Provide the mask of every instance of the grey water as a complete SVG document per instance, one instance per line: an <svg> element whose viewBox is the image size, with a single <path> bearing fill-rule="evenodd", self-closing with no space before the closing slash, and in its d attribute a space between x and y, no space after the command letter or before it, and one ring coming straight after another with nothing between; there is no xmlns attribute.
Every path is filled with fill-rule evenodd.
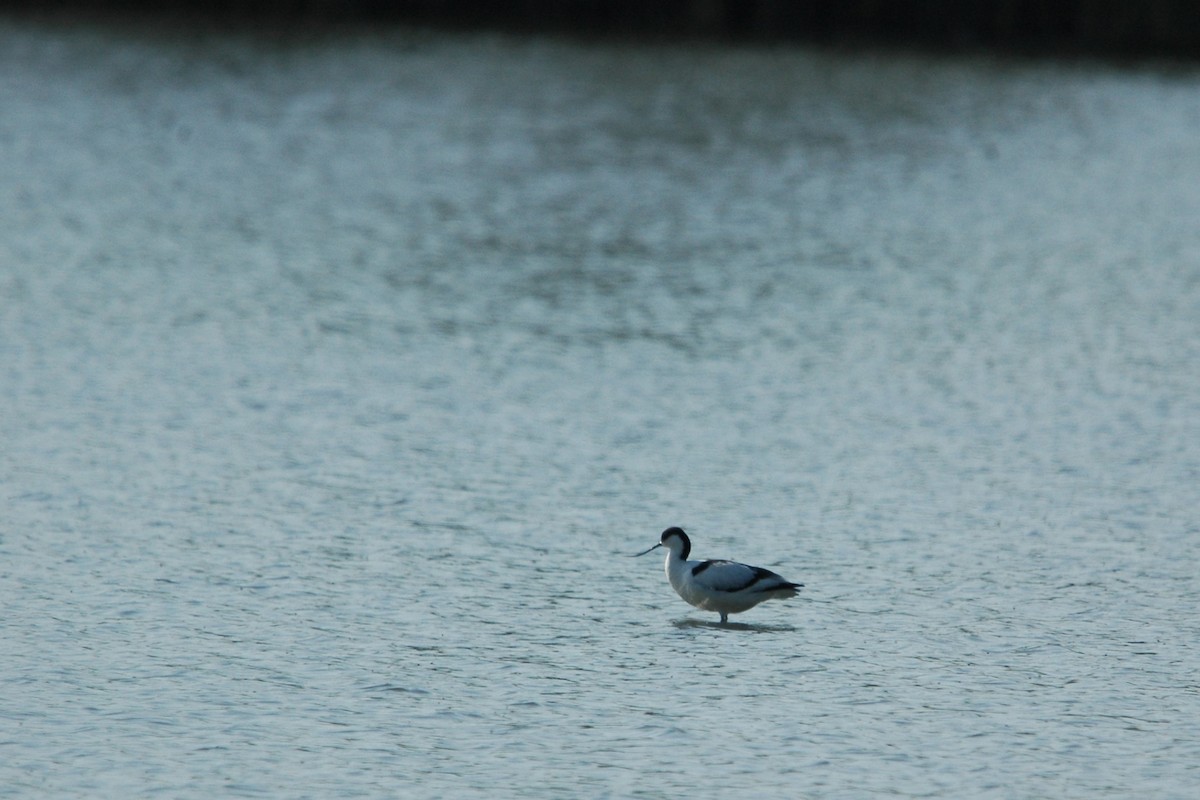
<svg viewBox="0 0 1200 800"><path fill-rule="evenodd" d="M878 52L562 40L407 30L303 40L5 22L0 36L0 797L149 797L1192 797L1200 778L1200 70ZM631 559L671 524L688 529L698 557L733 557L807 584L800 598L764 604L722 626L672 593L657 556Z"/></svg>

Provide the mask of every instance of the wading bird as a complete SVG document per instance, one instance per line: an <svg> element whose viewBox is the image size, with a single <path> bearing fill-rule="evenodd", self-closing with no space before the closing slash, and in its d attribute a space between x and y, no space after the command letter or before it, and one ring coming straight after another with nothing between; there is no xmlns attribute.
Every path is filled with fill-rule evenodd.
<svg viewBox="0 0 1200 800"><path fill-rule="evenodd" d="M660 547L667 548L665 570L670 584L685 601L700 609L719 613L721 623L726 623L730 614L744 612L768 599L784 599L794 597L803 584L789 582L777 574L766 569L725 560L688 561L692 545L686 533L680 527L671 527L663 531L659 543L636 556L644 555Z"/></svg>

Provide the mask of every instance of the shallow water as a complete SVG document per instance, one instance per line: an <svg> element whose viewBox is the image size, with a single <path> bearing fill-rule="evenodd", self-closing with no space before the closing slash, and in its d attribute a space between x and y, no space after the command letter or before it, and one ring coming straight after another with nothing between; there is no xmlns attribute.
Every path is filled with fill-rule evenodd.
<svg viewBox="0 0 1200 800"><path fill-rule="evenodd" d="M1200 778L1197 539L1200 475L1200 79L1195 72L862 53L593 44L410 32L299 44L0 25L0 442L0 637L0 795L13 796L727 797L731 792L816 797L1189 797ZM689 529L697 556L745 559L807 584L800 599L760 606L723 627L672 594L657 559L629 559L673 523Z"/></svg>

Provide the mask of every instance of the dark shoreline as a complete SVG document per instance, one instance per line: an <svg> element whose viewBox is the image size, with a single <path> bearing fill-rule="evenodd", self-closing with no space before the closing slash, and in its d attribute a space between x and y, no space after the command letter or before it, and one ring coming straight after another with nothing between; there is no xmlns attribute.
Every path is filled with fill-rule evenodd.
<svg viewBox="0 0 1200 800"><path fill-rule="evenodd" d="M457 29L548 33L594 37L633 37L671 40L698 39L727 42L905 46L941 50L987 50L1028 55L1175 58L1200 58L1200 4L1178 0L986 0L968 4L957 0L810 0L804 3L769 0L513 0L504 3L475 0L265 0L200 2L193 0L164 5L128 0L109 2L9 3L0 6L0 14L63 23L75 21L197 26L216 29L253 29L282 33L316 33L343 27L421 25Z"/></svg>

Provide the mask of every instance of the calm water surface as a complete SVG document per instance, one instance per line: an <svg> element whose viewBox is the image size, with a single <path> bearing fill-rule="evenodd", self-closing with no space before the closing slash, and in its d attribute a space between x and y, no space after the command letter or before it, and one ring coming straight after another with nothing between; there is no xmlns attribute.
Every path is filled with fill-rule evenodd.
<svg viewBox="0 0 1200 800"><path fill-rule="evenodd" d="M7 797L1079 797L1191 797L1200 781L1200 521L1200 72L857 53L642 46L403 33L302 44L50 28L0 24L0 548L0 795ZM736 557L807 583L800 599L757 607L724 630L673 595L657 561L628 559L672 523L688 528L699 557Z"/></svg>

